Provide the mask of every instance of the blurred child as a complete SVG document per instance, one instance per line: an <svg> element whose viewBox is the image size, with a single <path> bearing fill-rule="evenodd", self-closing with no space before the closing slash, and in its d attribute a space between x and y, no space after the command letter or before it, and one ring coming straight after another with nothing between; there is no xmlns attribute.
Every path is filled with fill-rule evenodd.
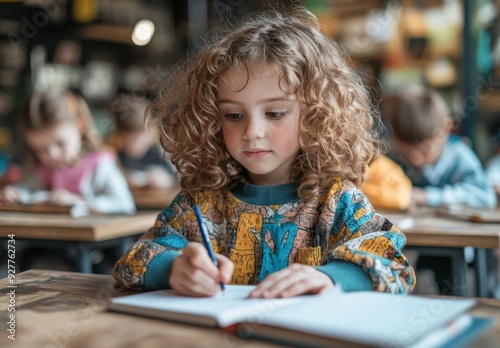
<svg viewBox="0 0 500 348"><path fill-rule="evenodd" d="M474 152L457 136L451 133L453 122L445 102L437 92L418 86L411 86L398 95L397 102L392 111L388 116L393 133L394 159L401 164L413 183L412 205L417 206L425 205L430 206L436 206L454 204L465 204L475 207L483 207L490 208L496 206L496 196L486 177L480 161Z"/></svg>
<svg viewBox="0 0 500 348"><path fill-rule="evenodd" d="M34 200L60 205L71 206L77 204L85 204L93 211L103 213L121 213L130 214L135 212L135 204L123 175L116 165L114 155L108 151L101 150L88 107L82 98L69 91L63 92L44 91L33 93L23 107L21 115L21 131L29 147L34 169L26 172L24 181L15 185L8 185L0 193L0 200L4 203L34 203Z"/></svg>
<svg viewBox="0 0 500 348"><path fill-rule="evenodd" d="M485 166L486 174L497 195L497 204L500 204L500 128L492 139L493 144L494 152L493 156L489 159ZM497 248L494 253L494 257L497 263L497 272L500 272L500 249ZM498 283L495 283L495 290L498 291ZM497 273L495 280L499 280L499 273Z"/></svg>
<svg viewBox="0 0 500 348"><path fill-rule="evenodd" d="M411 292L415 283L412 266L401 252L406 239L391 222L375 211L366 197L358 188L366 168L379 154L378 136L373 131L377 116L372 113L368 91L348 64L337 44L321 32L317 18L304 8L296 8L291 15L274 12L258 14L237 28L233 27L187 62L185 68L172 75L153 105L147 124L158 129L162 146L169 152L179 174L182 191L159 215L154 225L115 265L113 274L120 287L145 290L171 288L185 296L211 296L221 290L221 283L258 284L249 297L272 298L321 293L339 286L345 291L373 290L403 294ZM196 204L200 206L220 268L214 265L202 243L200 231L193 209Z"/></svg>
<svg viewBox="0 0 500 348"><path fill-rule="evenodd" d="M392 140L393 150L392 155L400 163L413 184L411 208L416 208L420 206L429 206L434 207L443 205L464 204L474 207L490 208L496 206L496 196L487 179L479 159L473 151L457 136L451 133L454 124L447 105L440 95L435 91L418 86L410 86L395 97L396 102L391 109L388 116L393 133ZM427 256L422 254L417 263L417 269L430 269L434 271L435 279L441 293L446 292L450 282L451 259L446 257ZM473 251L471 248L467 253L469 259L473 258Z"/></svg>
<svg viewBox="0 0 500 348"><path fill-rule="evenodd" d="M175 170L169 159L159 145L156 137L146 131L144 120L146 108L148 104L146 100L142 98L124 94L115 99L110 107L116 123L116 131L112 138L113 145L117 150L120 163L125 172L128 184L132 188L147 187L157 189L168 189L178 186L178 184L174 174Z"/></svg>
<svg viewBox="0 0 500 348"><path fill-rule="evenodd" d="M486 174L497 195L497 198L500 199L500 129L494 138L495 153L488 161L486 165Z"/></svg>
<svg viewBox="0 0 500 348"><path fill-rule="evenodd" d="M404 173L400 166L385 155L381 155L366 171L363 182L360 186L361 191L367 196L373 206L377 209L400 210L405 210L409 208L411 202L412 192L412 185L411 181Z"/></svg>

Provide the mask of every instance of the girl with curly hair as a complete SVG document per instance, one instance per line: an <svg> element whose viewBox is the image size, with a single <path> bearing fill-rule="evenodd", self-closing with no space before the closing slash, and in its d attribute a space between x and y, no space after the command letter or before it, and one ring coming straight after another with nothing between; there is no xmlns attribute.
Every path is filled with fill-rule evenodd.
<svg viewBox="0 0 500 348"><path fill-rule="evenodd" d="M406 239L393 224L375 211L364 194L355 186L361 182L365 170L379 155L379 142L375 130L379 120L373 113L368 92L348 64L337 44L323 34L314 15L302 8L295 8L289 15L273 11L256 15L236 28L232 28L194 56L171 77L150 107L151 113L146 119L146 125L160 130L160 142L175 164L183 191L159 215L154 225L115 265L113 273L119 285L126 288L146 290L170 288L186 296L210 296L221 290L220 282L238 284L258 284L250 297L288 297L306 293L319 293L340 285L344 291L376 290L402 294L411 292L415 284L413 269L401 251ZM194 205L200 205L219 267L212 263L204 247L194 211Z"/></svg>

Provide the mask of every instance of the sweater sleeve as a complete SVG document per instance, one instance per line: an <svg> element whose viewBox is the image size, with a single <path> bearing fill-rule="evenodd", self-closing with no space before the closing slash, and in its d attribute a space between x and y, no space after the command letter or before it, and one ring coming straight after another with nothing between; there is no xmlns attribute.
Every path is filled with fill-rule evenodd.
<svg viewBox="0 0 500 348"><path fill-rule="evenodd" d="M372 205L378 209L386 209L403 210L408 208L411 202L412 188L411 180L405 175L401 167L387 157L382 155L370 166L365 174L365 179L360 188L369 199Z"/></svg>
<svg viewBox="0 0 500 348"><path fill-rule="evenodd" d="M478 208L492 208L496 206L496 196L493 188L490 184L479 160L476 154L465 144L461 140L454 136L450 138L449 144L442 154L439 160L434 164L424 169L425 176L429 179L430 185L416 185L424 188L426 199L426 204L430 206L437 206L445 204L452 204L463 203Z"/></svg>
<svg viewBox="0 0 500 348"><path fill-rule="evenodd" d="M124 176L113 161L105 156L97 165L92 177L89 182L89 185L82 190L82 194L87 205L93 210L102 213L113 214L133 214L136 210L134 200Z"/></svg>
<svg viewBox="0 0 500 348"><path fill-rule="evenodd" d="M437 206L445 204L461 203L465 203L471 206L479 208L494 208L497 203L495 193L493 188L488 181L486 176L479 164L474 166L466 162L461 162L454 172L455 181L442 187L430 186L424 187L427 205L432 206Z"/></svg>
<svg viewBox="0 0 500 348"><path fill-rule="evenodd" d="M494 186L500 187L500 154L498 154L494 156L489 160L488 161L486 167L486 174L488 179L490 183Z"/></svg>
<svg viewBox="0 0 500 348"><path fill-rule="evenodd" d="M324 264L320 269L331 277L334 282L340 284L347 291L353 291L366 290L369 279L371 288L378 291L404 294L412 291L415 285L415 273L409 262L402 253L406 240L405 236L388 220L381 215L375 212L364 194L352 184L347 184L333 196L328 207L333 214L333 226L328 241L328 246Z"/></svg>
<svg viewBox="0 0 500 348"><path fill-rule="evenodd" d="M174 199L170 205L159 214L153 226L143 235L139 241L132 245L122 258L116 263L113 269L113 276L118 284L124 288L139 290L157 290L170 288L169 280L173 262L189 242L184 235L181 227L184 223L179 219L184 219L186 214L180 214L176 215L175 212L185 208L182 207L182 195L180 194Z"/></svg>

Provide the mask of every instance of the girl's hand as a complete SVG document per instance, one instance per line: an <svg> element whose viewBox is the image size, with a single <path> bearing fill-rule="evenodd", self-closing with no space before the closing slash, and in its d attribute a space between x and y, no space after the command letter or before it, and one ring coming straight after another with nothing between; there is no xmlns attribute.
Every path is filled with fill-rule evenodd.
<svg viewBox="0 0 500 348"><path fill-rule="evenodd" d="M171 188L175 186L175 181L174 177L161 167L156 166L151 168L147 170L148 182L148 186L149 188L166 190Z"/></svg>
<svg viewBox="0 0 500 348"><path fill-rule="evenodd" d="M426 195L424 190L420 188L414 187L413 187L412 191L411 204L412 206L416 206L417 207L422 206L426 204Z"/></svg>
<svg viewBox="0 0 500 348"><path fill-rule="evenodd" d="M79 195L73 193L65 189L56 189L50 193L50 195L47 201L48 203L52 203L58 205L67 206L71 206L83 201L82 197Z"/></svg>
<svg viewBox="0 0 500 348"><path fill-rule="evenodd" d="M8 204L16 204L20 202L20 193L18 190L11 186L5 186L0 192L0 202Z"/></svg>
<svg viewBox="0 0 500 348"><path fill-rule="evenodd" d="M222 255L216 253L216 257L218 264L218 269L214 264L204 246L200 243L189 243L185 248L183 253L174 260L169 281L172 289L182 295L198 297L211 296L221 291L221 287L220 282L229 283L231 279L234 267L233 263L229 259Z"/></svg>
<svg viewBox="0 0 500 348"><path fill-rule="evenodd" d="M278 297L282 298L291 297L304 294L318 294L334 288L334 284L329 276L313 267L296 263L280 271L271 274L250 293L249 297L254 298L274 298Z"/></svg>
<svg viewBox="0 0 500 348"><path fill-rule="evenodd" d="M494 186L494 189L497 195L500 196L500 186L496 185L498 186Z"/></svg>

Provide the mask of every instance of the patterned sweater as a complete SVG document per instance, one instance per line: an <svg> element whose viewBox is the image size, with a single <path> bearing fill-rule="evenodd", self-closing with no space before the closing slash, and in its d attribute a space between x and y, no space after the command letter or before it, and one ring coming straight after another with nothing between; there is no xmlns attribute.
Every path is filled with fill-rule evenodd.
<svg viewBox="0 0 500 348"><path fill-rule="evenodd" d="M231 190L206 190L189 193L181 192L170 205L159 214L153 227L118 261L113 270L113 275L120 286L131 289L146 290L170 288L169 280L173 261L188 243L202 241L193 206L198 203L204 217L214 251L228 257L235 265L231 284L255 284L260 282L268 275L295 263L313 266L326 274L345 291L374 290L396 293L410 293L415 285L414 271L401 251L406 241L404 235L388 220L374 211L366 196L351 182L341 179L336 179L330 189L307 202L301 201L297 194L297 184L288 184L273 186L257 186L241 183Z"/></svg>

